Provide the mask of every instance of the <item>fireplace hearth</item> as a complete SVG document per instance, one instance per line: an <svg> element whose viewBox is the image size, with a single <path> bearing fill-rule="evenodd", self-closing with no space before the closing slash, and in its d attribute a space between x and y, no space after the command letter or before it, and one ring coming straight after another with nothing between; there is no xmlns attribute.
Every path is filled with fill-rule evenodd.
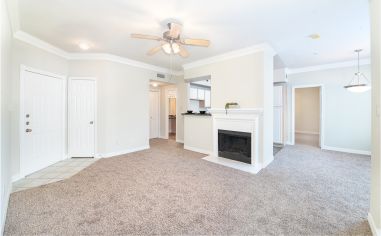
<svg viewBox="0 0 381 236"><path fill-rule="evenodd" d="M248 164L252 164L251 161L251 133L245 132L232 131L228 130L218 129L218 156L237 161L243 162Z"/></svg>

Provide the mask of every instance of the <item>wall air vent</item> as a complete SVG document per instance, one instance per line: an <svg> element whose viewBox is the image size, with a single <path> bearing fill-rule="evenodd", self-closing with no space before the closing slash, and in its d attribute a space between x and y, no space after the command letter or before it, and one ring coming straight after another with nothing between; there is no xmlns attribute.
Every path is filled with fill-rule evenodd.
<svg viewBox="0 0 381 236"><path fill-rule="evenodd" d="M160 78L164 79L165 78L165 74L163 74L157 73L157 77Z"/></svg>

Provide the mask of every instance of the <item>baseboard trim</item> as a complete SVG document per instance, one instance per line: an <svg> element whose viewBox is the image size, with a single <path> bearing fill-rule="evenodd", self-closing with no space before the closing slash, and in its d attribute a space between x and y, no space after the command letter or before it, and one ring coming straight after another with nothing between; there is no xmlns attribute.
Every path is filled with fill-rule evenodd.
<svg viewBox="0 0 381 236"><path fill-rule="evenodd" d="M291 141L288 141L287 140L286 145L294 145Z"/></svg>
<svg viewBox="0 0 381 236"><path fill-rule="evenodd" d="M148 145L144 146L133 148L128 149L120 151L113 152L107 153L103 153L97 155L101 158L107 158L122 155L139 151L145 150L151 148L149 147L151 146Z"/></svg>
<svg viewBox="0 0 381 236"><path fill-rule="evenodd" d="M169 139L169 137L167 136L159 136L160 139Z"/></svg>
<svg viewBox="0 0 381 236"><path fill-rule="evenodd" d="M325 150L341 152L348 153L364 155L371 155L371 152L369 151L360 150L352 149L343 148L328 146L325 145L320 148L324 150Z"/></svg>
<svg viewBox="0 0 381 236"><path fill-rule="evenodd" d="M262 165L262 168L266 168L267 166L273 162L274 158L274 156L270 156L272 157L266 162L265 161Z"/></svg>
<svg viewBox="0 0 381 236"><path fill-rule="evenodd" d="M22 176L19 174L15 174L17 175L13 175L12 178L12 183L17 181L25 177L26 176Z"/></svg>
<svg viewBox="0 0 381 236"><path fill-rule="evenodd" d="M184 143L184 140L176 139L176 142L180 143Z"/></svg>
<svg viewBox="0 0 381 236"><path fill-rule="evenodd" d="M318 132L304 131L295 131L295 133L300 134L315 135L320 135L320 133Z"/></svg>
<svg viewBox="0 0 381 236"><path fill-rule="evenodd" d="M202 149L189 146L185 145L184 144L184 149L200 153L210 155L212 155L212 151L210 151Z"/></svg>
<svg viewBox="0 0 381 236"><path fill-rule="evenodd" d="M1 211L2 216L1 221L1 230L0 235L3 235L4 232L6 219L7 213L9 202L11 192L12 188L12 183L10 183L8 188L7 189L5 194L5 198L4 205L2 207Z"/></svg>
<svg viewBox="0 0 381 236"><path fill-rule="evenodd" d="M262 168L260 164L258 163L255 165L253 165L237 161L225 158L212 156L213 155L210 155L203 158L202 159L207 161L221 165L239 170L247 172L253 174L257 174Z"/></svg>
<svg viewBox="0 0 381 236"><path fill-rule="evenodd" d="M373 236L381 236L381 229L376 227L372 214L369 211L368 216L368 222L370 226Z"/></svg>

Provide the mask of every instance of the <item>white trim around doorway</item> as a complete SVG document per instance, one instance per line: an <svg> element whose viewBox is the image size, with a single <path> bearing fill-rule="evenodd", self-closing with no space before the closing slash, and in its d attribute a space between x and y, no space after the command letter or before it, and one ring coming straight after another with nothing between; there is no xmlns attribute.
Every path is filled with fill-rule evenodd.
<svg viewBox="0 0 381 236"><path fill-rule="evenodd" d="M320 141L320 147L322 150L325 146L324 137L325 123L324 125L325 109L325 96L324 85L322 84L313 84L311 85L302 85L292 86L291 97L291 140L290 144L295 146L295 89L302 88L320 88L320 133L319 137Z"/></svg>
<svg viewBox="0 0 381 236"><path fill-rule="evenodd" d="M177 93L177 89L175 88L168 88L170 89L165 89L165 130L165 134L163 137L164 139L168 139L169 137L169 98L173 98L173 94L172 96L171 93L174 93L176 101L176 115L177 113L177 103L178 105L177 97L178 97ZM178 117L176 117L176 133L177 131L177 121Z"/></svg>
<svg viewBox="0 0 381 236"><path fill-rule="evenodd" d="M149 91L149 93L153 92L157 92L158 94L158 128L158 137L155 138L162 138L161 135L161 90L158 88L150 88ZM150 134L151 123L150 120L150 114L149 114L148 119L148 125L149 129L148 130L148 135L149 139L151 139ZM150 113L151 106L150 102L152 101L149 101L149 112ZM149 95L150 97L150 94Z"/></svg>

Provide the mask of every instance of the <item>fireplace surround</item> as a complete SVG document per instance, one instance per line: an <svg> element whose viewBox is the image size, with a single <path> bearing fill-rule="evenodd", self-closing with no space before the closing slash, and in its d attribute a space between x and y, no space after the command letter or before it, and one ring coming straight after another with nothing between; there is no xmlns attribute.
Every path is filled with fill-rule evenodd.
<svg viewBox="0 0 381 236"><path fill-rule="evenodd" d="M260 156L261 151L260 149L259 138L261 134L260 126L263 115L263 109L245 109L239 108L237 109L211 109L209 110L212 115L213 129L213 151L211 155L204 158L204 160L219 164L244 171L255 174L259 172L263 167ZM221 139L221 132L227 134L233 134L241 137L236 137L235 144L233 145L245 146L244 150L237 151L235 146L227 146L230 151L223 149L220 151L224 145L221 146L220 142L227 138Z"/></svg>

